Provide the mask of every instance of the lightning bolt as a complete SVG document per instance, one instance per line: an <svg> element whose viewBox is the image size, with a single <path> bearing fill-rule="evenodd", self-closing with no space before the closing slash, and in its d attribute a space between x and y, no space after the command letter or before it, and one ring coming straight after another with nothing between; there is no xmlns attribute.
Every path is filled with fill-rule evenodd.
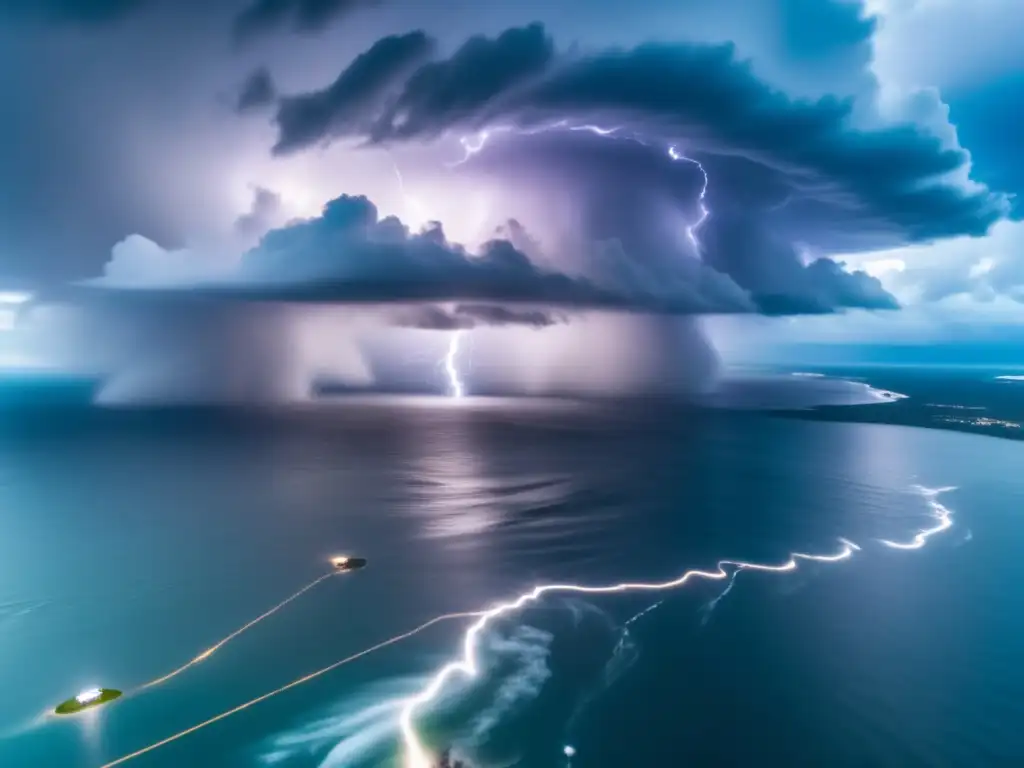
<svg viewBox="0 0 1024 768"><path fill-rule="evenodd" d="M686 236L695 250L699 254L702 249L697 238L697 231L706 220L710 214L705 204L705 200L709 182L708 176L706 171L700 162L683 154L673 145L668 148L668 155L674 161L682 161L691 163L698 169L702 176L703 182L698 198L700 216L697 221L686 228Z"/></svg>
<svg viewBox="0 0 1024 768"><path fill-rule="evenodd" d="M592 586L577 584L552 584L539 586L511 601L500 604L484 612L464 635L462 656L460 660L447 664L438 671L424 690L404 704L400 717L400 730L405 750L407 768L432 768L432 759L423 746L414 725L415 714L422 707L436 699L448 681L457 675L473 679L478 676L477 639L492 620L517 611L548 593L555 592L566 592L590 594L608 594L638 591L661 591L679 588L694 578L719 580L728 578L735 568L772 572L786 572L796 570L799 560L823 562L837 562L849 558L856 550L846 542L837 553L829 555L793 553L787 561L778 565L727 560L720 561L714 571L690 570L673 580L659 583L627 582L609 586Z"/></svg>
<svg viewBox="0 0 1024 768"><path fill-rule="evenodd" d="M952 527L952 511L936 500L936 496L954 489L954 487L931 489L916 485L915 489L925 497L933 511L937 522L935 526L921 531L908 542L898 542L880 539L879 542L890 548L902 550L914 550L924 547L928 539L934 535L945 531Z"/></svg>
<svg viewBox="0 0 1024 768"><path fill-rule="evenodd" d="M392 165L393 169L406 210L406 219L410 213L418 221L418 225L423 225L430 218L426 211L425 207L420 200L412 195L408 192L404 181L404 177L397 162L392 154L388 151L388 156Z"/></svg>
<svg viewBox="0 0 1024 768"><path fill-rule="evenodd" d="M450 396L457 399L463 397L465 393L465 388L461 380L461 377L457 367L457 359L460 348L462 337L466 331L460 330L453 333L449 343L449 347L444 362L445 369L449 382L449 392Z"/></svg>
<svg viewBox="0 0 1024 768"><path fill-rule="evenodd" d="M449 384L449 396L460 400L464 395L466 391L457 368L457 359L462 339L465 331L459 330L452 335L444 361L444 366ZM404 201L407 213L411 212L416 219L421 223L428 221L429 217L422 203L408 192L404 181L404 177L394 156L389 152L388 156L391 162L401 195ZM488 134L485 132L478 145L464 138L463 145L467 150L466 160L475 152L483 148Z"/></svg>
<svg viewBox="0 0 1024 768"><path fill-rule="evenodd" d="M587 132L605 138L631 141L647 147L651 144L635 134L623 133L621 127L607 127L591 124L571 124L567 119L528 129L513 126L495 126L471 135L462 136L459 140L463 150L463 158L449 164L450 168L461 166L483 150L494 136L509 133L525 136L554 131ZM701 245L697 236L698 231L710 216L710 212L706 205L706 197L709 184L709 178L705 168L699 161L686 155L675 144L667 147L667 154L672 161L689 162L701 173L702 183L698 197L699 219L685 228L686 237L698 255L701 251Z"/></svg>
<svg viewBox="0 0 1024 768"><path fill-rule="evenodd" d="M451 168L461 166L484 149L490 139L497 135L512 133L523 136L534 135L547 132L562 130L574 132L588 132L598 136L622 138L617 135L622 128L616 127L608 128L591 124L573 125L567 119L532 128L522 128L514 126L495 126L481 131L475 134L460 137L459 141L464 153L462 158L448 165Z"/></svg>
<svg viewBox="0 0 1024 768"><path fill-rule="evenodd" d="M483 150L494 136L509 133L525 136L554 131L586 132L605 138L630 140L648 147L648 143L636 136L621 134L621 127L605 127L593 124L572 124L566 119L557 122L529 129L512 126L494 126L472 135L460 136L459 141L463 151L462 158L449 164L450 169L461 166ZM672 161L680 161L692 163L701 174L702 184L698 199L700 215L697 221L687 226L685 233L695 252L699 255L702 248L696 234L710 213L705 204L705 200L709 182L707 173L700 162L681 153L676 146L668 146L667 152ZM450 397L459 398L464 397L464 388L456 363L464 331L459 331L452 335L444 362L449 384ZM403 181L397 164L393 165L403 193L411 203L417 203L406 195Z"/></svg>
<svg viewBox="0 0 1024 768"><path fill-rule="evenodd" d="M592 586L577 584L552 584L539 586L511 601L500 604L484 612L469 628L463 637L461 658L442 667L419 694L407 700L402 707L399 723L405 754L405 768L431 768L432 762L422 743L414 724L416 712L437 698L447 682L456 675L472 679L480 675L477 657L478 637L493 620L517 611L548 593L563 592L590 594L608 594L638 591L659 591L676 589L685 586L691 579L732 580L738 570L760 571L777 573L797 570L799 560L832 563L845 560L861 549L854 542L840 538L841 549L833 554L793 553L787 561L777 565L729 560L719 561L714 571L690 570L673 580L659 583L627 582L609 586ZM951 512L934 498L951 488L929 489L917 486L917 490L925 497L938 524L920 532L908 543L880 541L887 546L902 549L919 549L935 534L952 526Z"/></svg>

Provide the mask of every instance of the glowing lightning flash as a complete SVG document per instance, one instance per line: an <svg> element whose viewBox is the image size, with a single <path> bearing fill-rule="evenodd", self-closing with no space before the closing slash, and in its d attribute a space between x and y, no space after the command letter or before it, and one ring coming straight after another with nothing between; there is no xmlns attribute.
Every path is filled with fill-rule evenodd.
<svg viewBox="0 0 1024 768"><path fill-rule="evenodd" d="M416 197L409 193L406 187L404 177L393 155L389 151L388 155L391 162L396 179L398 183L400 194L406 207L406 223L412 227L412 222L407 220L411 216L416 219L416 226L422 226L428 222L430 218L423 203Z"/></svg>
<svg viewBox="0 0 1024 768"><path fill-rule="evenodd" d="M465 388L463 384L456 364L462 338L465 331L459 330L452 335L444 363L449 382L449 392L451 397L456 398L462 398L465 392Z"/></svg>
<svg viewBox="0 0 1024 768"><path fill-rule="evenodd" d="M708 175L700 162L684 155L674 146L670 146L668 150L669 157L674 161L683 161L692 163L700 172L703 180L701 190L698 197L700 216L697 221L686 228L686 236L696 251L700 253L700 245L697 239L697 231L706 220L710 213L705 204L705 199L708 186Z"/></svg>
<svg viewBox="0 0 1024 768"><path fill-rule="evenodd" d="M726 560L720 561L714 571L691 570L671 581L659 583L627 582L609 586L591 586L575 584L553 584L539 586L512 601L500 604L481 614L480 618L470 626L464 637L462 658L441 668L422 692L406 701L401 711L400 728L405 749L407 768L431 768L432 760L423 746L413 724L416 711L436 698L448 680L457 674L473 679L480 673L477 658L477 639L491 620L516 611L550 592L567 592L591 594L605 594L635 591L659 591L682 587L692 578L719 580L729 578L732 571L726 567L772 572L794 571L798 566L798 560L825 562L836 562L849 558L856 549L848 543L843 543L842 548L834 555L819 555L795 553L785 562L779 565L773 565Z"/></svg>
<svg viewBox="0 0 1024 768"><path fill-rule="evenodd" d="M481 131L473 135L463 136L459 138L464 154L458 161L449 164L450 169L461 166L483 150L494 136L507 133L513 133L523 136L561 130L576 132L588 132L604 138L629 140L647 146L648 142L637 136L623 133L620 127L607 128L591 124L574 125L567 120L561 120L557 122L527 129L514 126L495 126ZM698 199L700 215L697 221L685 228L686 236L693 247L699 254L701 247L696 235L699 229L711 214L705 203L709 182L708 174L702 164L697 160L682 153L676 145L670 145L667 152L672 161L689 162L697 168L702 177L702 184Z"/></svg>
<svg viewBox="0 0 1024 768"><path fill-rule="evenodd" d="M591 124L573 125L567 120L561 120L554 123L531 128L521 128L513 126L495 126L481 131L473 135L462 136L458 139L464 151L463 158L447 165L451 168L461 166L483 150L491 138L496 135L510 133L526 136L554 131L563 130L574 132L588 132L601 137L615 137L621 129L617 127L608 128Z"/></svg>
<svg viewBox="0 0 1024 768"><path fill-rule="evenodd" d="M431 768L432 763L415 729L414 720L417 711L437 698L447 681L457 674L469 678L478 677L477 639L491 620L516 611L550 592L568 592L590 594L604 594L637 591L660 591L682 587L692 578L715 580L730 579L730 584L739 570L774 572L785 572L797 570L799 560L831 563L849 559L860 547L848 539L839 538L842 548L833 555L793 553L786 562L776 565L739 561L721 560L714 571L691 570L676 579L661 583L624 583L608 586L590 586L574 584L555 584L539 586L512 601L500 604L481 614L479 619L470 626L463 638L461 659L447 664L436 673L422 692L406 701L402 709L399 723L406 756L406 768ZM935 500L936 496L953 488L930 489L918 486L914 489L923 494L939 524L920 532L908 544L881 540L884 545L900 549L918 549L923 547L929 537L952 526L951 511Z"/></svg>

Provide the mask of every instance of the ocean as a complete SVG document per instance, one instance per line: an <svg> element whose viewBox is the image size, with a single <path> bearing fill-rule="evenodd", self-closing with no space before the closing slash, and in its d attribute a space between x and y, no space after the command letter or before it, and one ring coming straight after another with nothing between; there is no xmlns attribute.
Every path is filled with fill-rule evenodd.
<svg viewBox="0 0 1024 768"><path fill-rule="evenodd" d="M68 408L4 422L0 441L0 767L100 768L445 614L486 609L552 581L580 585L672 581L691 568L714 572L719 560L784 566L794 552L837 560L796 559L792 571L725 567L721 579L693 578L677 588L604 594L552 592L488 621L477 639L476 677L452 676L411 720L416 737L431 754L447 746L474 766L946 766L1024 766L1024 615L1020 599L1024 447L1018 442L959 432L872 423L833 423L754 412L657 404L385 398L333 401L310 407L253 411L109 412ZM461 658L469 617L439 622L119 764L140 768L270 766L289 768L404 765L400 715L441 666ZM335 553L367 557L366 569L325 579L170 680L145 688L329 571ZM47 715L57 703L92 685L124 690L122 698L77 717Z"/></svg>

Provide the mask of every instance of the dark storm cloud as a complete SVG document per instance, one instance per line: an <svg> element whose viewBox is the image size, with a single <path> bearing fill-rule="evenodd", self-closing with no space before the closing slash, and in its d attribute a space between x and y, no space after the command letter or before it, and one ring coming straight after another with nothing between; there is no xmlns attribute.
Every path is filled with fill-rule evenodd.
<svg viewBox="0 0 1024 768"><path fill-rule="evenodd" d="M434 129L437 133L456 120L476 114L491 98L544 71L553 60L555 47L541 25L535 24L525 28L508 30L493 40L480 36L471 38L447 60L425 63L408 77L396 101L386 103L380 99L382 90L399 84L395 82L398 75L409 75L408 64L419 62L433 49L424 33L418 33L381 39L345 69L334 84L323 90L292 97L281 102L277 117L279 135L275 153L297 149L331 139L370 131L373 125L385 120L389 130L397 124L400 115L415 115L416 125L408 125L409 135L422 134L432 115L440 122Z"/></svg>
<svg viewBox="0 0 1024 768"><path fill-rule="evenodd" d="M909 124L864 131L852 126L852 102L826 98L814 101L794 100L757 78L748 63L738 59L733 46L653 43L591 55L554 56L552 43L539 24L508 31L493 39L474 38L446 60L427 63L407 79L391 104L345 122L350 127L374 122L368 137L377 142L435 138L450 131L469 132L498 124L537 127L563 121L612 125L654 141L683 142L687 151L745 158L784 177L796 196L804 198L837 227L895 241L920 241L959 234L982 235L1005 210L1005 200L987 191L966 191L940 178L965 166L969 158L963 150L945 148L939 139ZM344 125L327 125L302 137L307 144L347 133ZM292 134L282 122L280 142L292 142Z"/></svg>
<svg viewBox="0 0 1024 768"><path fill-rule="evenodd" d="M320 217L271 231L245 256L236 295L310 301L375 303L379 302L428 301L504 302L585 308L601 308L683 314L713 311L732 312L749 310L732 296L686 294L666 291L659 295L640 285L619 284L608 288L540 268L507 240L496 239L484 244L477 254L449 241L437 223L414 235L395 217L379 218L376 207L364 197L343 196L328 203Z"/></svg>
<svg viewBox="0 0 1024 768"><path fill-rule="evenodd" d="M256 236L261 235L273 225L275 217L281 212L281 199L277 193L262 187L255 187L254 196L251 210L237 219L235 223L235 229L240 233L246 236Z"/></svg>
<svg viewBox="0 0 1024 768"><path fill-rule="evenodd" d="M472 37L448 59L425 64L409 78L396 101L377 121L375 131L382 130L381 138L403 138L436 133L479 114L493 98L502 94L511 93L548 69L555 57L554 43L539 23L522 28L509 29L492 39L481 36Z"/></svg>
<svg viewBox="0 0 1024 768"><path fill-rule="evenodd" d="M622 249L606 282L634 281L623 268L645 275L647 283L668 285L677 280L697 287L716 275L746 292L759 311L768 314L801 314L831 312L843 308L894 309L898 304L877 279L863 273L849 273L833 260L810 258L774 231L793 192L786 179L770 169L737 158L701 166L690 160L673 160L664 148L632 138L601 137L587 132L559 130L528 136L497 136L487 150L473 157L463 166L466 174L499 175L508 182L525 181L527 186L556 188L577 203L584 231L596 241L619 241ZM696 271L700 263L684 250L688 245L681 236L687 224L700 220L699 196L704 186L704 166L712 181L703 202L711 213L699 229L700 254L706 268ZM513 221L501 234L526 252L535 253L540 248Z"/></svg>
<svg viewBox="0 0 1024 768"><path fill-rule="evenodd" d="M244 40L282 28L287 28L298 33L316 33L324 30L334 21L359 9L380 5L381 0L252 0L254 1L237 16L235 23L235 33L237 38Z"/></svg>
<svg viewBox="0 0 1024 768"><path fill-rule="evenodd" d="M112 21L128 14L147 3L147 0L0 0L0 18L11 18L17 20L29 20L86 23L99 23Z"/></svg>
<svg viewBox="0 0 1024 768"><path fill-rule="evenodd" d="M303 302L330 304L384 304L457 302L463 305L457 313L478 323L516 322L543 325L542 315L529 315L531 310L601 310L672 315L755 312L757 308L733 282L694 261L697 277L689 281L653 282L631 268L622 253L610 250L607 258L620 264L616 280L603 284L541 268L506 239L490 240L475 254L448 240L438 223L414 235L396 217L379 218L376 207L364 197L341 196L326 205L321 216L272 230L252 249L245 253L237 270L215 278L188 272L189 253L169 254L150 242L121 250L104 278L57 290L53 295L115 297L119 299L172 300L176 295L244 301ZM522 305L514 314L478 305ZM172 266L183 264L180 275Z"/></svg>
<svg viewBox="0 0 1024 768"><path fill-rule="evenodd" d="M522 309L498 305L465 305L459 304L452 311L436 305L411 306L403 309L393 315L393 321L397 326L431 330L466 330L481 326L501 326L516 325L537 328L545 328L568 319L553 312L536 309Z"/></svg>
<svg viewBox="0 0 1024 768"><path fill-rule="evenodd" d="M242 259L236 271L207 277L188 272L189 253L169 254L150 242L119 250L104 279L78 285L71 293L172 301L175 295L245 301L375 305L457 303L453 311L421 306L402 311L400 324L446 329L487 325L525 325L541 327L564 321L559 312L595 310L674 316L735 313L816 314L850 308L895 308L895 302L874 278L862 273L849 274L829 259L818 260L806 267L795 261L783 264L782 279L746 286L695 258L675 254L674 262L645 262L624 251L621 240L595 244L593 258L603 266L592 278L572 276L542 267L506 238L490 240L475 254L448 240L439 223L414 234L396 217L380 218L376 207L364 197L341 196L326 205L321 216L271 230ZM276 213L276 195L257 188L252 212L238 223L250 232ZM534 242L521 225L512 221L502 231L514 232L522 242ZM182 264L180 275L172 266Z"/></svg>
<svg viewBox="0 0 1024 768"><path fill-rule="evenodd" d="M803 278L794 285L787 285L780 293L760 292L755 293L755 300L763 314L772 315L828 314L838 307L884 310L898 309L899 305L895 298L885 290L878 279L862 271L847 272L840 263L828 258L819 258L803 268Z"/></svg>
<svg viewBox="0 0 1024 768"><path fill-rule="evenodd" d="M276 95L276 89L269 70L265 67L261 67L250 74L240 88L236 106L237 111L245 112L262 108L268 106L274 102Z"/></svg>
<svg viewBox="0 0 1024 768"><path fill-rule="evenodd" d="M279 138L274 148L274 154L286 154L321 142L328 137L336 135L352 135L368 129L367 116L379 109L389 89L393 87L433 51L433 42L422 32L385 37L357 57L347 69L325 90L282 98L275 118L279 129Z"/></svg>
<svg viewBox="0 0 1024 768"><path fill-rule="evenodd" d="M473 319L480 324L491 325L504 325L513 324L526 325L537 328L546 327L565 320L562 316L538 310L524 310L495 305L458 305L455 310L456 315Z"/></svg>

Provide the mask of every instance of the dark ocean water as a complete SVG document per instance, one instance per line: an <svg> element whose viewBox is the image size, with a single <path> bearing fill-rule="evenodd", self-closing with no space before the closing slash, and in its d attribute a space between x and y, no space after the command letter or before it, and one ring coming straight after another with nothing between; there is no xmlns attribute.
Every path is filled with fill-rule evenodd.
<svg viewBox="0 0 1024 768"><path fill-rule="evenodd" d="M65 413L6 424L0 441L0 767L101 766L446 612L479 609L551 580L603 584L626 580L666 580L724 558L780 564L793 552L832 554L845 536L863 548L846 562L804 564L791 573L740 572L723 600L724 582L693 582L674 592L546 598L489 626L481 639L481 674L473 684L453 683L416 726L430 748L450 744L482 766L563 766L566 743L577 748L573 766L1024 766L1023 444L980 436L875 424L819 423L724 411L492 401L391 400L262 413ZM421 690L434 670L458 655L467 622L452 620L337 669L126 763L137 768L398 765L397 702ZM366 556L369 568L323 582L174 680L141 692L136 686L168 672L320 575L336 551ZM126 697L85 717L53 721L44 712L90 684L121 688ZM934 524L933 511L916 486L957 486L937 499L954 511L954 525L912 552L887 548L876 539L905 541Z"/></svg>

